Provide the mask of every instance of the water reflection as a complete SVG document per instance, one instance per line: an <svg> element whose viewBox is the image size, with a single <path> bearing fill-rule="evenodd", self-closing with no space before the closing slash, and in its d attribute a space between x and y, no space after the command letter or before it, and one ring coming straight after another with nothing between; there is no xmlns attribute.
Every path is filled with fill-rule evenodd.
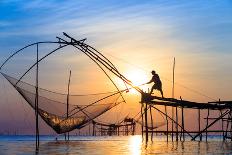
<svg viewBox="0 0 232 155"><path fill-rule="evenodd" d="M142 137L137 135L138 136L131 136L129 139L129 144L130 154L135 155L140 155L141 153L142 141Z"/></svg>
<svg viewBox="0 0 232 155"><path fill-rule="evenodd" d="M232 145L231 141L225 141L225 142L214 140L206 142L191 141L179 142L166 142L164 137L158 137L154 138L153 142L143 143L141 136L131 136L127 137L72 137L72 141L68 142L62 141L55 141L51 139L42 139L38 155L74 155L78 154L99 155L105 154L114 155L121 155L126 154L133 155L160 154L232 154ZM35 142L30 138L25 137L20 139L14 140L17 138L7 139L2 139L0 136L0 155L25 154L35 154Z"/></svg>

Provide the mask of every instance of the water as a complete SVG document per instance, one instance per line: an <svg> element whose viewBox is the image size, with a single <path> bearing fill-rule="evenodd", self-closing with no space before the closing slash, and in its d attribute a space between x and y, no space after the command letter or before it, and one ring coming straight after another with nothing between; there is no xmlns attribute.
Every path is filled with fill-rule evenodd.
<svg viewBox="0 0 232 155"><path fill-rule="evenodd" d="M62 155L66 154L71 155L81 154L88 155L124 155L129 154L133 155L148 154L232 154L232 142L228 141L223 142L219 137L215 136L210 136L208 142L203 141L201 142L188 140L184 142L166 142L166 137L161 136L155 137L153 142L144 143L141 136L137 135L138 136L118 137L90 137L86 136L72 137L70 142L66 142L61 140L56 141L54 136L41 136L41 141L40 146L39 155ZM35 145L34 136L0 136L0 155L28 155L35 154ZM62 137L58 137L61 139Z"/></svg>

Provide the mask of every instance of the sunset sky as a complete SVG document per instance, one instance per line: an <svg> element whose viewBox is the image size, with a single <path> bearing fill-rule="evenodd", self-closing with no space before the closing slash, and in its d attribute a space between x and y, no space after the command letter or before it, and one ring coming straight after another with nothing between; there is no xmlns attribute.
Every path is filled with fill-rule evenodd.
<svg viewBox="0 0 232 155"><path fill-rule="evenodd" d="M80 1L72 0L67 1L49 0L51 1L39 0L30 1L22 0L0 0L0 64L14 51L30 43L41 41L56 41L56 36L62 36L63 31L78 39L88 38L86 42L100 51L116 65L120 72L138 85L149 81L151 77L151 71L155 69L160 76L163 83L164 96L171 97L172 79L172 69L173 59L175 56L176 61L175 82L175 98L183 97L184 99L204 102L221 99L222 100L232 100L231 90L232 86L232 2L228 0L176 1L151 0L145 1L130 0L126 1L112 0L103 1L93 0ZM100 70L96 71L97 67L92 64L90 60L79 53L75 53L73 49L67 49L68 52L63 52L56 54L47 60L41 67L41 83L44 88L62 92L66 86L69 69L71 69L73 73L72 93L95 93L101 91L115 90L114 86L107 87L109 80L104 76ZM22 100L2 76L0 77L0 93L1 97L0 106L0 132L14 128L18 128L26 131L24 127L25 119L33 125L33 120L26 118L34 113L26 105L22 109L22 104L17 100ZM32 51L28 50L23 56L19 55L17 61L13 61L6 65L3 71L11 74L17 76L24 71L22 68L31 63L35 58ZM134 114L139 106L139 102L140 96L130 92L134 99L129 99L128 105L122 106L117 109L123 109L125 114L129 113ZM151 85L142 88L147 90ZM30 112L25 116L25 110ZM51 75L51 69L55 73ZM9 120L15 123L8 123ZM52 81L47 79L52 77ZM44 53L48 52L44 49ZM100 80L96 82L96 78Z"/></svg>

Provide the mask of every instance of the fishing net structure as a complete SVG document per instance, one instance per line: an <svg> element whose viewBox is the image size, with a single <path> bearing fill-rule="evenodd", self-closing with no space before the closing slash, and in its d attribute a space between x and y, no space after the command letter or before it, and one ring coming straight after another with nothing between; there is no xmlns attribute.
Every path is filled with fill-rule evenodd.
<svg viewBox="0 0 232 155"><path fill-rule="evenodd" d="M167 122L155 122L154 124L150 122L149 122L147 127L149 127L147 128L151 130L156 129L161 127L167 124L165 123ZM138 124L143 125L142 120L136 120L136 124L137 122Z"/></svg>
<svg viewBox="0 0 232 155"><path fill-rule="evenodd" d="M129 86L141 93L144 92L138 87L133 85L133 83L120 73L113 63L101 53L91 46L85 43L86 39L78 40L63 32L63 38L57 37L58 41L50 41L38 42L27 45L16 51L6 59L0 67L0 72L13 86L19 93L35 111L36 115L36 126L38 129L38 115L54 130L59 134L68 132L85 126L99 116L108 111L117 105L125 101L122 95L123 92L127 92ZM55 62L52 58L50 61L46 61L50 55L58 55L57 51L62 51L65 47L65 51L73 50L77 53L79 57L78 62L73 56L71 61L65 61L69 63L75 61L74 65L81 76L80 81L83 82L79 85L76 85L81 92L88 91L88 95L74 95L67 93L59 93L42 88L38 81L39 73L39 67L41 72L46 70L49 75L53 76L50 80L57 81L53 78L58 78L62 76L63 72L56 76L49 70L50 66L49 63L53 64ZM36 57L27 65L23 63L19 65L19 61L16 60L17 68L13 73L14 75L3 72L2 71L3 66L10 60L17 55L27 51L29 57L22 56L26 59L22 59L27 61L32 59L31 50L36 50ZM91 74L91 70L95 73L98 69L104 75L104 88L103 83L99 83L99 77L102 78L100 75L96 76ZM84 68L83 65L89 65L81 55L79 55L81 53L96 67ZM94 92L99 92L99 90L108 91L105 93L100 93L90 94L89 91L92 91L92 87L95 87ZM36 71L36 79L30 75L34 68ZM15 78L19 70L23 70L23 74L19 77ZM24 76L30 77L31 82L25 81ZM60 70L60 68L54 65L53 71ZM123 89L116 82L118 79L122 84ZM34 78L36 82L35 86L31 84ZM26 67L26 70L22 69L22 65ZM65 68L63 63L61 68ZM85 76L81 73L84 73L88 76ZM76 65L79 63L83 63L84 64ZM63 56L61 60L65 60ZM111 91L113 87L115 91ZM60 81L55 84L60 84ZM46 77L45 80L50 79ZM47 67L43 67L44 64ZM84 87L87 87L86 91ZM108 80L108 83L105 81Z"/></svg>
<svg viewBox="0 0 232 155"><path fill-rule="evenodd" d="M59 134L71 131L78 128L82 128L94 119L124 101L121 97L120 92L111 92L95 94L79 95L71 95L59 93L40 88L38 88L38 112L40 116L55 132ZM14 87L27 102L35 110L36 98L36 87L28 83L21 81L6 74L1 73ZM67 97L69 101L68 116L67 115Z"/></svg>

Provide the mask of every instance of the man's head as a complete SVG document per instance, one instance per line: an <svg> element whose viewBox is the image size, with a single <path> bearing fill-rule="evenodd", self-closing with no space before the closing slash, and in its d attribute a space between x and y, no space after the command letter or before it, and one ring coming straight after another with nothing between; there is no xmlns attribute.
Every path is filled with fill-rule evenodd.
<svg viewBox="0 0 232 155"><path fill-rule="evenodd" d="M157 74L156 73L153 69L151 73L153 74L151 75L153 75Z"/></svg>

